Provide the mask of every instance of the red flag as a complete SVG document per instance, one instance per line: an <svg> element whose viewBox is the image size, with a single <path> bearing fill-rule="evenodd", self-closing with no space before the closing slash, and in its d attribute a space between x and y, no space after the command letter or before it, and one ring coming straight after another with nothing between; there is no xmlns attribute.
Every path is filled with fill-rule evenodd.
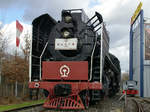
<svg viewBox="0 0 150 112"><path fill-rule="evenodd" d="M20 40L20 36L23 30L23 26L20 24L18 20L16 20L16 47L19 47Z"/></svg>

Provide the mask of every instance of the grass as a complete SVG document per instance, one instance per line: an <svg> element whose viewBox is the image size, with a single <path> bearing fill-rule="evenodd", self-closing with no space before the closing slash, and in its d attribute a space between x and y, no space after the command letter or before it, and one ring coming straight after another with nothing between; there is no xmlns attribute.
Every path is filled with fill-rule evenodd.
<svg viewBox="0 0 150 112"><path fill-rule="evenodd" d="M1 112L13 109L20 108L28 106L37 104L44 103L44 100L39 100L35 101L32 101L26 102L19 104L5 105L0 106L0 112Z"/></svg>

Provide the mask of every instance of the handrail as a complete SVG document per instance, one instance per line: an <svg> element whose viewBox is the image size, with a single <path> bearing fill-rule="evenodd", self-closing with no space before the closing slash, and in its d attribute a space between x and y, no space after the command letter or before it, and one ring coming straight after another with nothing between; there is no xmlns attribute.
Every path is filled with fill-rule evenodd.
<svg viewBox="0 0 150 112"><path fill-rule="evenodd" d="M39 78L41 81L41 70L42 72L41 67L41 60L46 48L48 44L48 41L45 45L45 46L40 56L40 78Z"/></svg>

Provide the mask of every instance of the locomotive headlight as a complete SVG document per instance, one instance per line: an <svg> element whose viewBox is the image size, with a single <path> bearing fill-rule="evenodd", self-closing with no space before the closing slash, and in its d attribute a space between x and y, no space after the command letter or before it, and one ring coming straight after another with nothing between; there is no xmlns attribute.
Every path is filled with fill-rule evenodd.
<svg viewBox="0 0 150 112"><path fill-rule="evenodd" d="M70 32L66 30L64 31L63 32L63 37L67 38L70 34Z"/></svg>
<svg viewBox="0 0 150 112"><path fill-rule="evenodd" d="M72 21L72 17L67 15L66 17L65 15L65 21L66 23L70 23Z"/></svg>

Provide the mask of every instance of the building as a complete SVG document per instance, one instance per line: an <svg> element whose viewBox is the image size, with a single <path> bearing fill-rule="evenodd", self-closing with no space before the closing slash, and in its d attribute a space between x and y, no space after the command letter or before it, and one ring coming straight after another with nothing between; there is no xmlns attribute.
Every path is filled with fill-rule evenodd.
<svg viewBox="0 0 150 112"><path fill-rule="evenodd" d="M144 11L141 9L139 9L139 5L136 11L135 10L136 16L134 13L134 18L132 18L130 32L130 69L130 80L133 80L138 81L139 96L144 97L150 97L150 87L149 89L150 83L150 22L147 21L149 20L144 19Z"/></svg>

